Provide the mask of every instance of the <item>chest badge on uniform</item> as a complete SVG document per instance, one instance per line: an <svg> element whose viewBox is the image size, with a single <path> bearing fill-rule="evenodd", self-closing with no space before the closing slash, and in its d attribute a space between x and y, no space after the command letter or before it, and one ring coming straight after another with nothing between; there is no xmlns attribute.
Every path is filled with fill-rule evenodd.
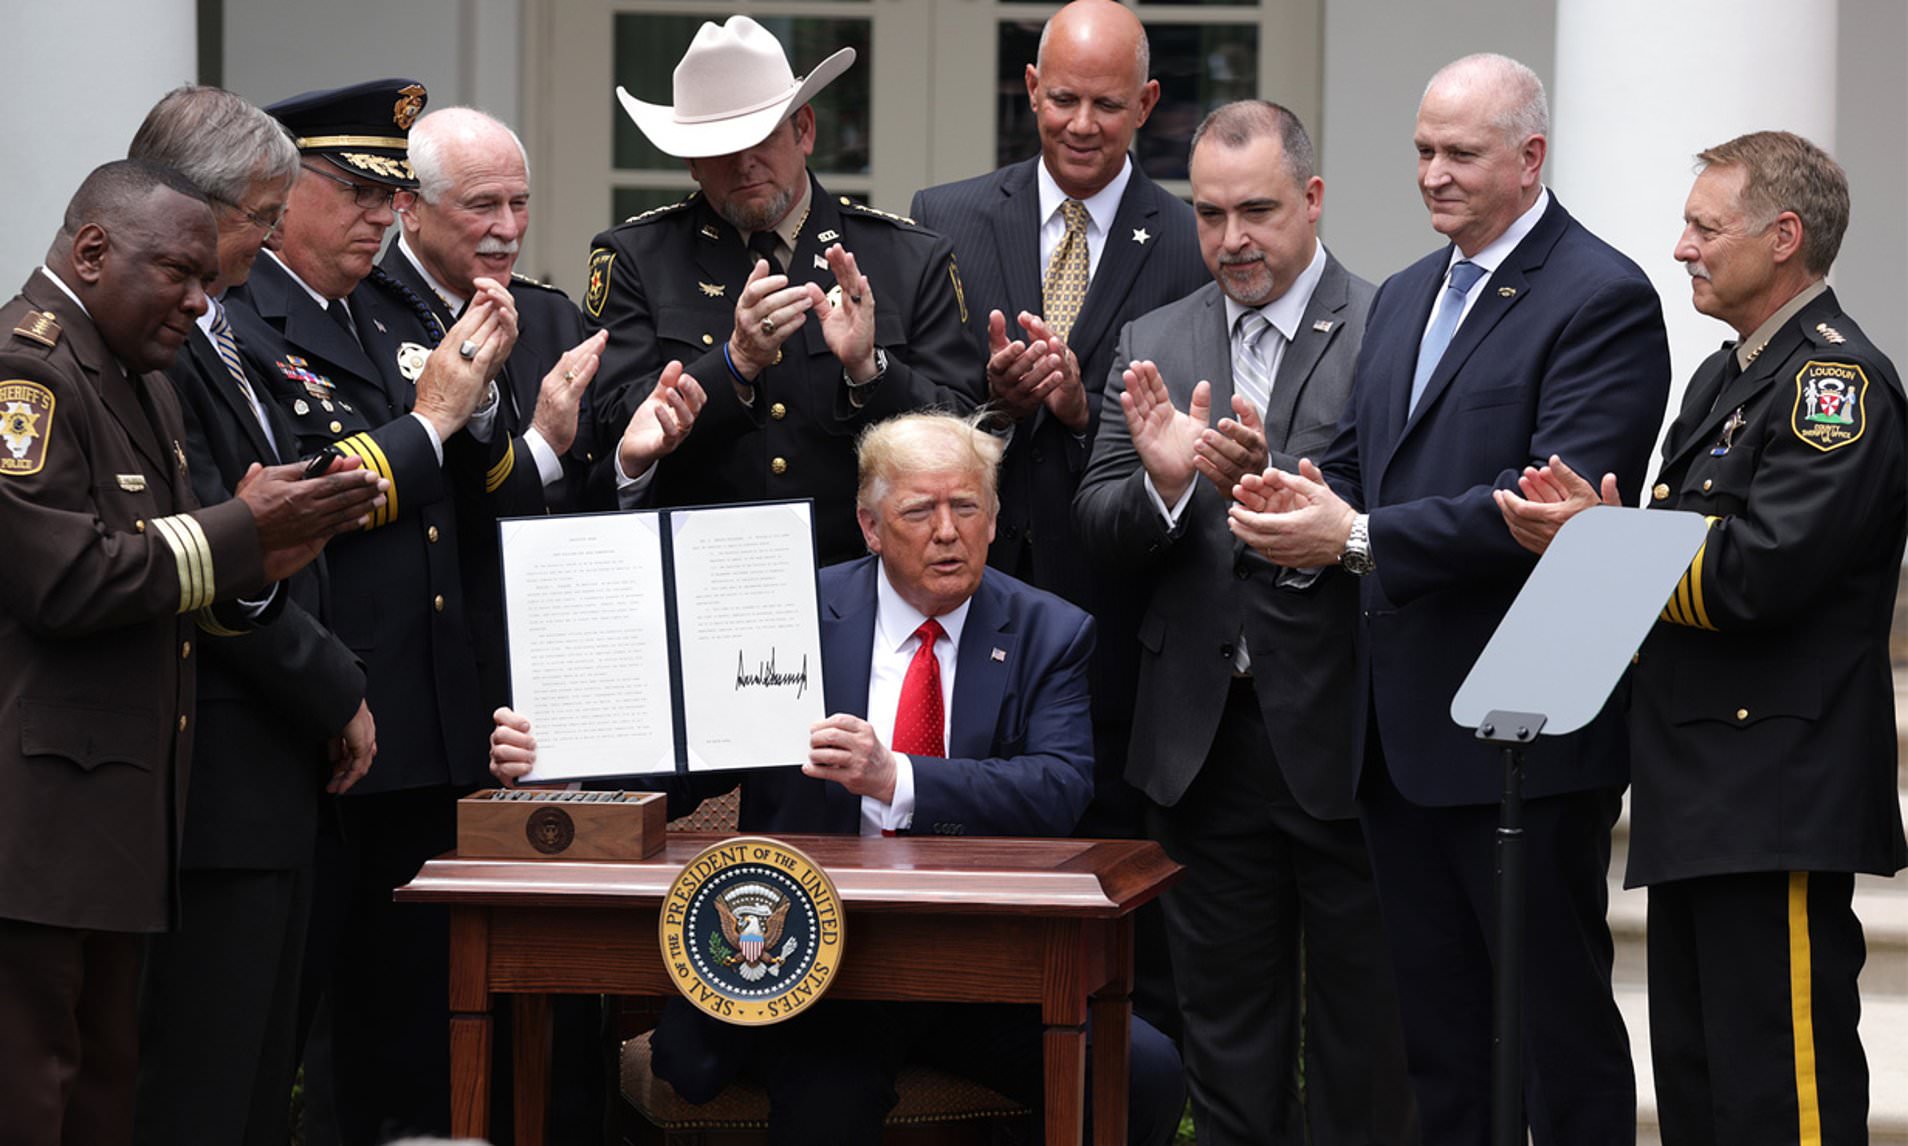
<svg viewBox="0 0 1908 1146"><path fill-rule="evenodd" d="M834 242L840 238L840 233L833 229L828 229L819 233L816 237L816 241L823 244Z"/></svg>
<svg viewBox="0 0 1908 1146"><path fill-rule="evenodd" d="M1730 415L1723 425L1718 443L1711 451L1712 456L1719 457L1726 456L1733 447L1733 439L1746 422L1744 408L1739 406Z"/></svg>
<svg viewBox="0 0 1908 1146"><path fill-rule="evenodd" d="M22 379L0 381L0 442L4 442L5 454L0 456L0 476L25 476L39 472L44 462L47 443L50 437L56 400L50 389L38 383Z"/></svg>
<svg viewBox="0 0 1908 1146"><path fill-rule="evenodd" d="M1812 361L1806 363L1796 376L1796 399L1791 421L1793 432L1801 440L1824 453L1851 444L1860 438L1865 428L1864 399L1868 381L1861 367L1853 363Z"/></svg>
<svg viewBox="0 0 1908 1146"><path fill-rule="evenodd" d="M588 284L584 302L585 307L593 317L600 317L608 295L611 273L616 252L605 248L595 248L590 254Z"/></svg>
<svg viewBox="0 0 1908 1146"><path fill-rule="evenodd" d="M829 269L829 265L825 256L818 253L813 256L813 268L819 270L825 270Z"/></svg>
<svg viewBox="0 0 1908 1146"><path fill-rule="evenodd" d="M295 414L301 417L308 415L310 412L310 406L302 397L294 401L293 406L293 410Z"/></svg>
<svg viewBox="0 0 1908 1146"><path fill-rule="evenodd" d="M740 837L717 843L687 863L665 897L659 921L660 950L672 981L692 1004L722 1022L750 1026L780 1022L807 1008L823 995L840 970L844 933L842 903L829 875L806 854L776 839Z"/></svg>
<svg viewBox="0 0 1908 1146"><path fill-rule="evenodd" d="M720 298L726 293L726 284L702 282L698 281L698 286L703 296L711 298Z"/></svg>
<svg viewBox="0 0 1908 1146"><path fill-rule="evenodd" d="M396 354L396 363L400 374L406 381L415 382L423 373L429 354L428 348L416 342L407 341L400 344ZM330 405L326 402L326 409L330 410Z"/></svg>

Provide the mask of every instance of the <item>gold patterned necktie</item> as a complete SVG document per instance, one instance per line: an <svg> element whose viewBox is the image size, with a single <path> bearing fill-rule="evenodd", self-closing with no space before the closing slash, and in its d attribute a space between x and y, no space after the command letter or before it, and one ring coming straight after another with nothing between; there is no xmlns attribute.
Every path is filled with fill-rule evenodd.
<svg viewBox="0 0 1908 1146"><path fill-rule="evenodd" d="M1043 289L1044 320L1061 340L1067 339L1081 308L1088 287L1089 267L1089 250L1087 236L1088 213L1082 201L1069 198L1061 205L1065 231L1049 262Z"/></svg>

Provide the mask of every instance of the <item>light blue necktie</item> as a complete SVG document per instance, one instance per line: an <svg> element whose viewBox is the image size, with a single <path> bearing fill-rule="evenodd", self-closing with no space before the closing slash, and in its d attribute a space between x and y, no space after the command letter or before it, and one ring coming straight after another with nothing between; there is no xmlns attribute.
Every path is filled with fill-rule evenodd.
<svg viewBox="0 0 1908 1146"><path fill-rule="evenodd" d="M1411 389L1409 410L1414 411L1434 371L1452 339L1462 317L1469 290L1487 273L1481 266L1467 260L1460 260L1450 268L1439 311L1434 321L1428 326L1422 339Z"/></svg>

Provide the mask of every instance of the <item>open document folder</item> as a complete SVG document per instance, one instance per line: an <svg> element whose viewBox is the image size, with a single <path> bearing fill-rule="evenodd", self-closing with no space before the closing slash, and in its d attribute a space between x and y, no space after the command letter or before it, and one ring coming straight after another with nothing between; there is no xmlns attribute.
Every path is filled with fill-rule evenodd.
<svg viewBox="0 0 1908 1146"><path fill-rule="evenodd" d="M811 725L824 714L815 549L811 502L793 501L716 507L500 520L512 706L531 720L538 747L538 766L524 781L534 783L629 775L799 765L807 760Z"/></svg>

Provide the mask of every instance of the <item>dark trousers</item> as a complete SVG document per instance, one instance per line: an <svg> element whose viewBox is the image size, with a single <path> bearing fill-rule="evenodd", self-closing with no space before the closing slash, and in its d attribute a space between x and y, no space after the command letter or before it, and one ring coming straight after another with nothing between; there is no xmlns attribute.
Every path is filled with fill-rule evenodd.
<svg viewBox="0 0 1908 1146"><path fill-rule="evenodd" d="M297 1061L298 1001L310 903L311 871L303 870L183 870L180 875L181 927L149 940L140 999L140 1061L135 1139L144 1146L282 1146L289 1138L289 1103Z"/></svg>
<svg viewBox="0 0 1908 1146"><path fill-rule="evenodd" d="M657 1076L670 1083L686 1102L707 1103L739 1076L761 1081L770 1097L769 1139L778 1146L879 1146L883 1119L898 1099L893 1085L903 1061L917 1061L963 1074L1039 1111L1043 1108L1042 1036L1036 1009L1026 1006L824 1001L787 1021L770 1026L747 1028L720 1023L678 997L667 1000L652 1040L652 1066ZM1185 1101L1178 1060L1170 1040L1137 1018L1132 1023L1129 1071L1128 1142L1135 1146L1166 1146L1172 1137Z"/></svg>
<svg viewBox="0 0 1908 1146"><path fill-rule="evenodd" d="M339 1139L346 1146L367 1146L410 1134L447 1134L449 1127L448 997L448 913L442 906L394 903L391 891L413 878L426 860L455 847L455 802L466 790L438 787L346 797L339 803L343 847L330 856L321 848L317 896L343 904L342 921L334 938L322 939L314 928L314 942L335 943L331 951L312 950L310 957L331 969L325 989L330 1051L319 1073L331 1079Z"/></svg>
<svg viewBox="0 0 1908 1146"><path fill-rule="evenodd" d="M0 1146L120 1146L131 1141L137 1057L137 995L143 935L128 933L80 930L0 919Z"/></svg>
<svg viewBox="0 0 1908 1146"><path fill-rule="evenodd" d="M1411 1073L1427 1145L1488 1146L1491 1136L1492 1021L1496 925L1493 886L1497 806L1421 807L1406 800L1394 789L1376 750L1366 760L1363 819L1398 981ZM1629 1146L1635 1142L1635 1087L1628 1037L1612 995L1611 973L1614 950L1606 919L1610 832L1620 808L1620 790L1598 789L1525 801L1524 814L1527 883L1523 1008L1524 1112L1535 1146Z"/></svg>
<svg viewBox="0 0 1908 1146"><path fill-rule="evenodd" d="M1364 840L1358 821L1319 821L1300 808L1283 777L1249 679L1235 681L1206 762L1177 805L1152 809L1152 834L1187 873L1163 898L1183 1026L1182 1046L1200 1146L1312 1142L1316 1146L1384 1146L1418 1142L1394 987ZM1300 1048L1304 1053L1304 1102L1299 1102Z"/></svg>
<svg viewBox="0 0 1908 1146"><path fill-rule="evenodd" d="M1656 884L1649 889L1649 992L1652 1051L1662 1141L1668 1146L1795 1146L1800 1143L1866 1144L1869 1071L1857 1031L1860 1005L1857 978L1866 956L1862 928L1851 908L1853 877L1846 873L1766 872L1715 876Z"/></svg>

